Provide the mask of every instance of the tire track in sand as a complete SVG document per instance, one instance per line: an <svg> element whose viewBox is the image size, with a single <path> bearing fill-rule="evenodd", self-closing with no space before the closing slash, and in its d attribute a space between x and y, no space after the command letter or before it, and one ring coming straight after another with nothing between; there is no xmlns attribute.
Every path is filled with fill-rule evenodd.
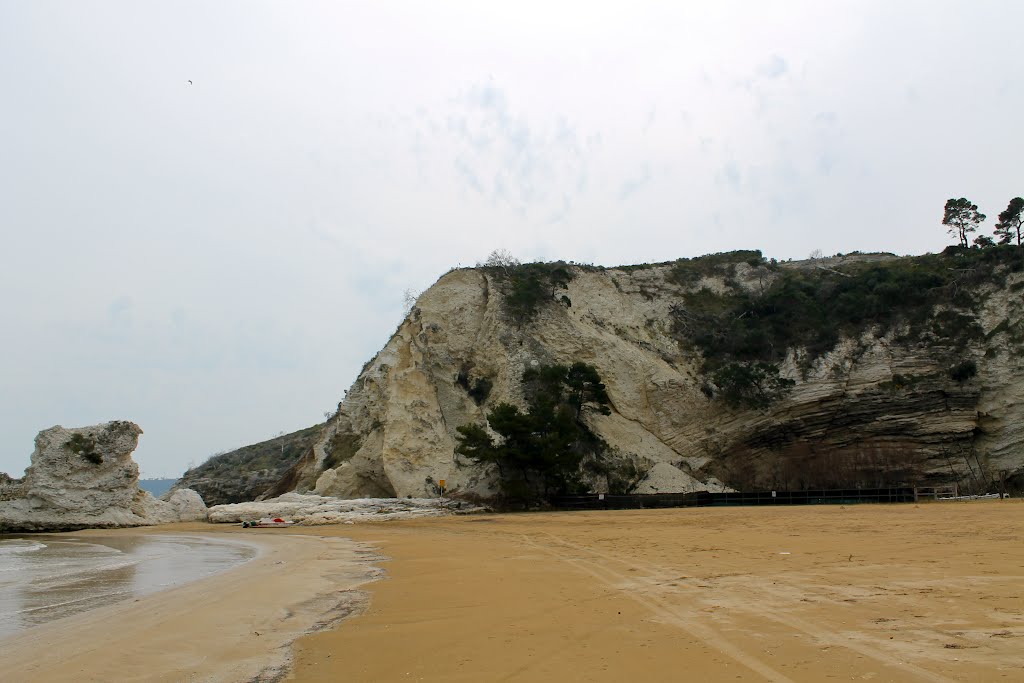
<svg viewBox="0 0 1024 683"><path fill-rule="evenodd" d="M523 539L530 545L564 561L574 564L612 588L627 586L642 589L667 581L685 585L678 572L657 564L620 557L566 540L548 532L538 532L562 547L586 554L599 559L566 558L526 537ZM754 600L737 600L736 608L782 625L811 637L830 646L848 649L884 665L904 671L927 683L956 683L952 679L905 661L869 645L851 640L818 624L814 624L794 615L743 607L744 603L757 604L760 596L757 589L747 588L748 593L753 593ZM793 683L791 679L773 669L766 663L731 643L713 629L698 622L699 616L695 611L685 611L656 596L629 591L630 597L705 643L770 680ZM651 580L646 587L635 578L611 569L606 563L614 563L647 575ZM785 597L777 591L767 590L762 586L762 593L775 598ZM689 588L697 588L693 582L689 582Z"/></svg>
<svg viewBox="0 0 1024 683"><path fill-rule="evenodd" d="M730 642L711 628L697 622L695 613L682 610L655 596L634 591L625 591L626 595L660 617L663 621L679 628L705 644L764 677L773 683L797 683L790 678ZM636 580L591 560L580 558L568 558L555 552L551 548L537 543L524 534L523 539L526 544L558 560L572 565L595 578L610 588L621 590L623 586L639 586ZM543 534L566 547L600 556L601 554L586 548L573 544L547 533ZM624 562L610 557L611 561Z"/></svg>

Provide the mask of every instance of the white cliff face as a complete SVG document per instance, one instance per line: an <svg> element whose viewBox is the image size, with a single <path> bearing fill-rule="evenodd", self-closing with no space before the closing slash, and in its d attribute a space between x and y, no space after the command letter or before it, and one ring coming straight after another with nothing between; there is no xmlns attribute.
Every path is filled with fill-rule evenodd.
<svg viewBox="0 0 1024 683"><path fill-rule="evenodd" d="M496 489L492 474L454 455L457 425L484 422L487 411L500 401L523 404L519 381L525 369L538 364L585 362L597 367L611 398L611 416L589 416L590 427L620 452L632 454L651 472L644 487L661 489L759 485L796 488L822 473L846 468L877 469L880 474L906 471L907 478L923 483L956 477L968 483L974 469L1024 471L1024 355L1008 346L1007 338L1022 327L1020 274L1011 276L1004 288L991 292L979 321L988 339L974 341L956 357L977 361L979 376L960 383L949 378L950 352L897 342L894 333L878 336L868 329L858 339L847 339L809 365L800 361L800 350L790 349L782 370L798 383L790 395L765 411L730 408L704 394L699 353L681 346L671 330L671 308L685 290L669 278L671 264L634 269L577 269L564 294L570 305L551 297L531 323L517 326L505 313L498 275L478 268L451 271L425 292L386 346L367 364L310 453L291 472L287 489L339 496L433 496L443 478L449 491L487 496ZM749 293L765 289L778 273L740 263L733 280ZM468 391L482 378L494 386L480 405ZM707 277L693 287L722 288L722 283ZM893 381L899 376L916 378L910 386Z"/></svg>
<svg viewBox="0 0 1024 683"><path fill-rule="evenodd" d="M488 332L497 330L495 305L488 301L487 280L476 270L453 271L426 292L383 350L369 363L348 394L337 416L330 420L314 450L315 458L307 461L298 489L345 497L370 496L435 496L437 481L446 480L446 486L485 495L491 491L490 477L484 472L455 463L455 426L474 420L482 421L484 412L454 380L466 363L474 365L474 377L502 372L508 361L503 350L500 358L486 359Z"/></svg>
<svg viewBox="0 0 1024 683"><path fill-rule="evenodd" d="M58 426L40 432L36 438L36 447L23 479L9 482L0 496L0 532L69 530L93 527L137 526L182 521L202 520L206 518L206 508L198 494L190 490L177 491L167 501L159 500L138 487L138 467L131 457L142 431L136 424L124 421L115 421L95 426L71 429Z"/></svg>
<svg viewBox="0 0 1024 683"><path fill-rule="evenodd" d="M1024 334L1024 273L1009 278L1006 289L990 297L980 317L982 326L989 340L978 361L979 372L978 383L982 388L977 406L977 441L979 449L988 460L987 465L995 472L1020 472L1024 464L1024 352L1021 348L1021 338Z"/></svg>

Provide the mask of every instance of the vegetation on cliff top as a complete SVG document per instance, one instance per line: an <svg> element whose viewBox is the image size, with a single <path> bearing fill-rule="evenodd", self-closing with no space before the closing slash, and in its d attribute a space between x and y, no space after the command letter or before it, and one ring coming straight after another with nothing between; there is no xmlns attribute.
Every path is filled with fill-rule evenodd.
<svg viewBox="0 0 1024 683"><path fill-rule="evenodd" d="M1024 270L1024 252L1014 247L966 248L950 247L941 253L872 263L853 263L826 268L781 268L764 264L777 272L774 281L764 291L754 294L733 285L723 294L705 288L683 294L682 301L672 309L673 327L680 339L700 349L711 372L730 362L780 362L790 348L805 348L809 361L834 348L842 336L855 336L872 327L879 333L897 331L902 342L922 341L955 349L982 334L976 318L981 302L977 285L990 282L1000 286L1008 273Z"/></svg>
<svg viewBox="0 0 1024 683"><path fill-rule="evenodd" d="M979 226L987 217L978 211L978 207L966 198L950 199L946 202L942 224L947 226L950 234L958 238L959 245L964 248L968 247L968 235L976 231Z"/></svg>
<svg viewBox="0 0 1024 683"><path fill-rule="evenodd" d="M979 212L978 206L965 197L948 199L945 205L942 224L947 227L950 235L957 238L959 246L964 248L968 247L968 235L976 231L986 219L986 215ZM1015 237L1017 246L1021 246L1024 229L1024 197L1015 197L1009 201L1006 209L1000 213L993 234L1001 245L1013 244ZM996 245L996 240L986 235L980 235L972 242L976 248L986 248Z"/></svg>
<svg viewBox="0 0 1024 683"><path fill-rule="evenodd" d="M477 265L488 272L499 282L504 294L504 309L510 319L520 326L533 320L542 304L556 300L565 305L571 306L571 302L565 294L558 298L558 290L566 290L574 275L568 264L563 261L551 262L521 263L506 251L496 250L489 255L486 261Z"/></svg>
<svg viewBox="0 0 1024 683"><path fill-rule="evenodd" d="M1021 246L1024 229L1024 198L1016 197L1010 200L1006 209L999 214L997 223L993 234L998 238L1000 244L1012 244L1015 240L1017 245Z"/></svg>
<svg viewBox="0 0 1024 683"><path fill-rule="evenodd" d="M705 392L739 408L765 408L788 393L794 383L780 375L778 365L792 349L800 349L798 357L805 369L818 357L832 350L843 337L856 338L869 329L880 335L895 331L899 343L925 343L945 350L952 357L983 333L976 317L981 304L979 284L1003 284L1008 273L1024 270L1024 251L1008 245L1024 207L1012 203L1000 216L1001 246L989 239L969 249L963 242L983 217L968 200L950 200L943 223L956 233L960 245L936 254L883 260L828 263L815 259L798 267L765 259L759 250L743 250L682 259L671 262L667 280L687 289L671 307L671 328L682 344L700 351L704 360ZM505 252L495 252L481 265L499 281L507 314L519 327L532 321L542 306L559 301L558 290L567 288L579 266L563 262L522 264ZM725 284L725 291L699 286L706 277ZM741 286L740 274L747 280L756 275L761 287ZM566 295L560 302L571 305Z"/></svg>

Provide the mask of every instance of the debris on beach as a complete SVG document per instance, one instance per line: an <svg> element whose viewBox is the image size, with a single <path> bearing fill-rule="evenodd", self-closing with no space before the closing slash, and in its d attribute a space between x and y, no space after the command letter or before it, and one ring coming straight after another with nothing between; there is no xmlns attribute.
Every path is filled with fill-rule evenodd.
<svg viewBox="0 0 1024 683"><path fill-rule="evenodd" d="M270 518L280 518L294 521L296 525L311 526L367 521L378 521L481 512L485 509L445 498L372 498L346 499L310 494L287 493L269 500L217 505L209 508L209 521L216 523L237 523L255 519Z"/></svg>
<svg viewBox="0 0 1024 683"><path fill-rule="evenodd" d="M295 524L294 520L285 520L279 517L271 519L269 518L263 518L259 520L249 521L243 521L242 524L243 528L285 528Z"/></svg>

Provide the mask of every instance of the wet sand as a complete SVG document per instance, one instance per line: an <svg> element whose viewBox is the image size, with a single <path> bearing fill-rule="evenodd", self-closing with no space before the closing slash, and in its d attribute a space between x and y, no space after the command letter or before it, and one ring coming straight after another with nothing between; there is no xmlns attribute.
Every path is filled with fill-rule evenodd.
<svg viewBox="0 0 1024 683"><path fill-rule="evenodd" d="M373 553L347 539L290 535L286 529L267 529L242 534L242 528L197 524L179 524L153 528L74 532L77 537L121 537L194 534L221 540L251 544L259 551L254 559L208 578L46 623L0 640L0 679L13 682L101 681L105 683L136 681L279 681L289 667L292 641L303 633L336 625L341 619L365 607L366 594L358 587L377 573L372 567Z"/></svg>
<svg viewBox="0 0 1024 683"><path fill-rule="evenodd" d="M257 552L249 543L224 541L222 535L116 534L104 536L92 532L88 536L66 533L62 534L36 534L0 538L0 639L26 629L100 607L182 585L225 571L252 558Z"/></svg>
<svg viewBox="0 0 1024 683"><path fill-rule="evenodd" d="M369 585L370 609L333 630L299 639L291 681L609 681L825 681L830 680L917 681L1024 681L1024 503L1018 500L967 503L707 509L498 515L347 527L343 533L378 546L392 560L382 564L389 578Z"/></svg>
<svg viewBox="0 0 1024 683"><path fill-rule="evenodd" d="M261 542L264 554L237 569L197 583L42 626L3 642L0 665L10 681L367 681L755 681L1024 681L1024 501L973 503L669 510L465 516L328 527L252 530L195 524L121 533L211 533ZM386 570L386 578L363 584L373 564ZM390 558L374 560L371 547ZM298 637L311 628L327 629Z"/></svg>

